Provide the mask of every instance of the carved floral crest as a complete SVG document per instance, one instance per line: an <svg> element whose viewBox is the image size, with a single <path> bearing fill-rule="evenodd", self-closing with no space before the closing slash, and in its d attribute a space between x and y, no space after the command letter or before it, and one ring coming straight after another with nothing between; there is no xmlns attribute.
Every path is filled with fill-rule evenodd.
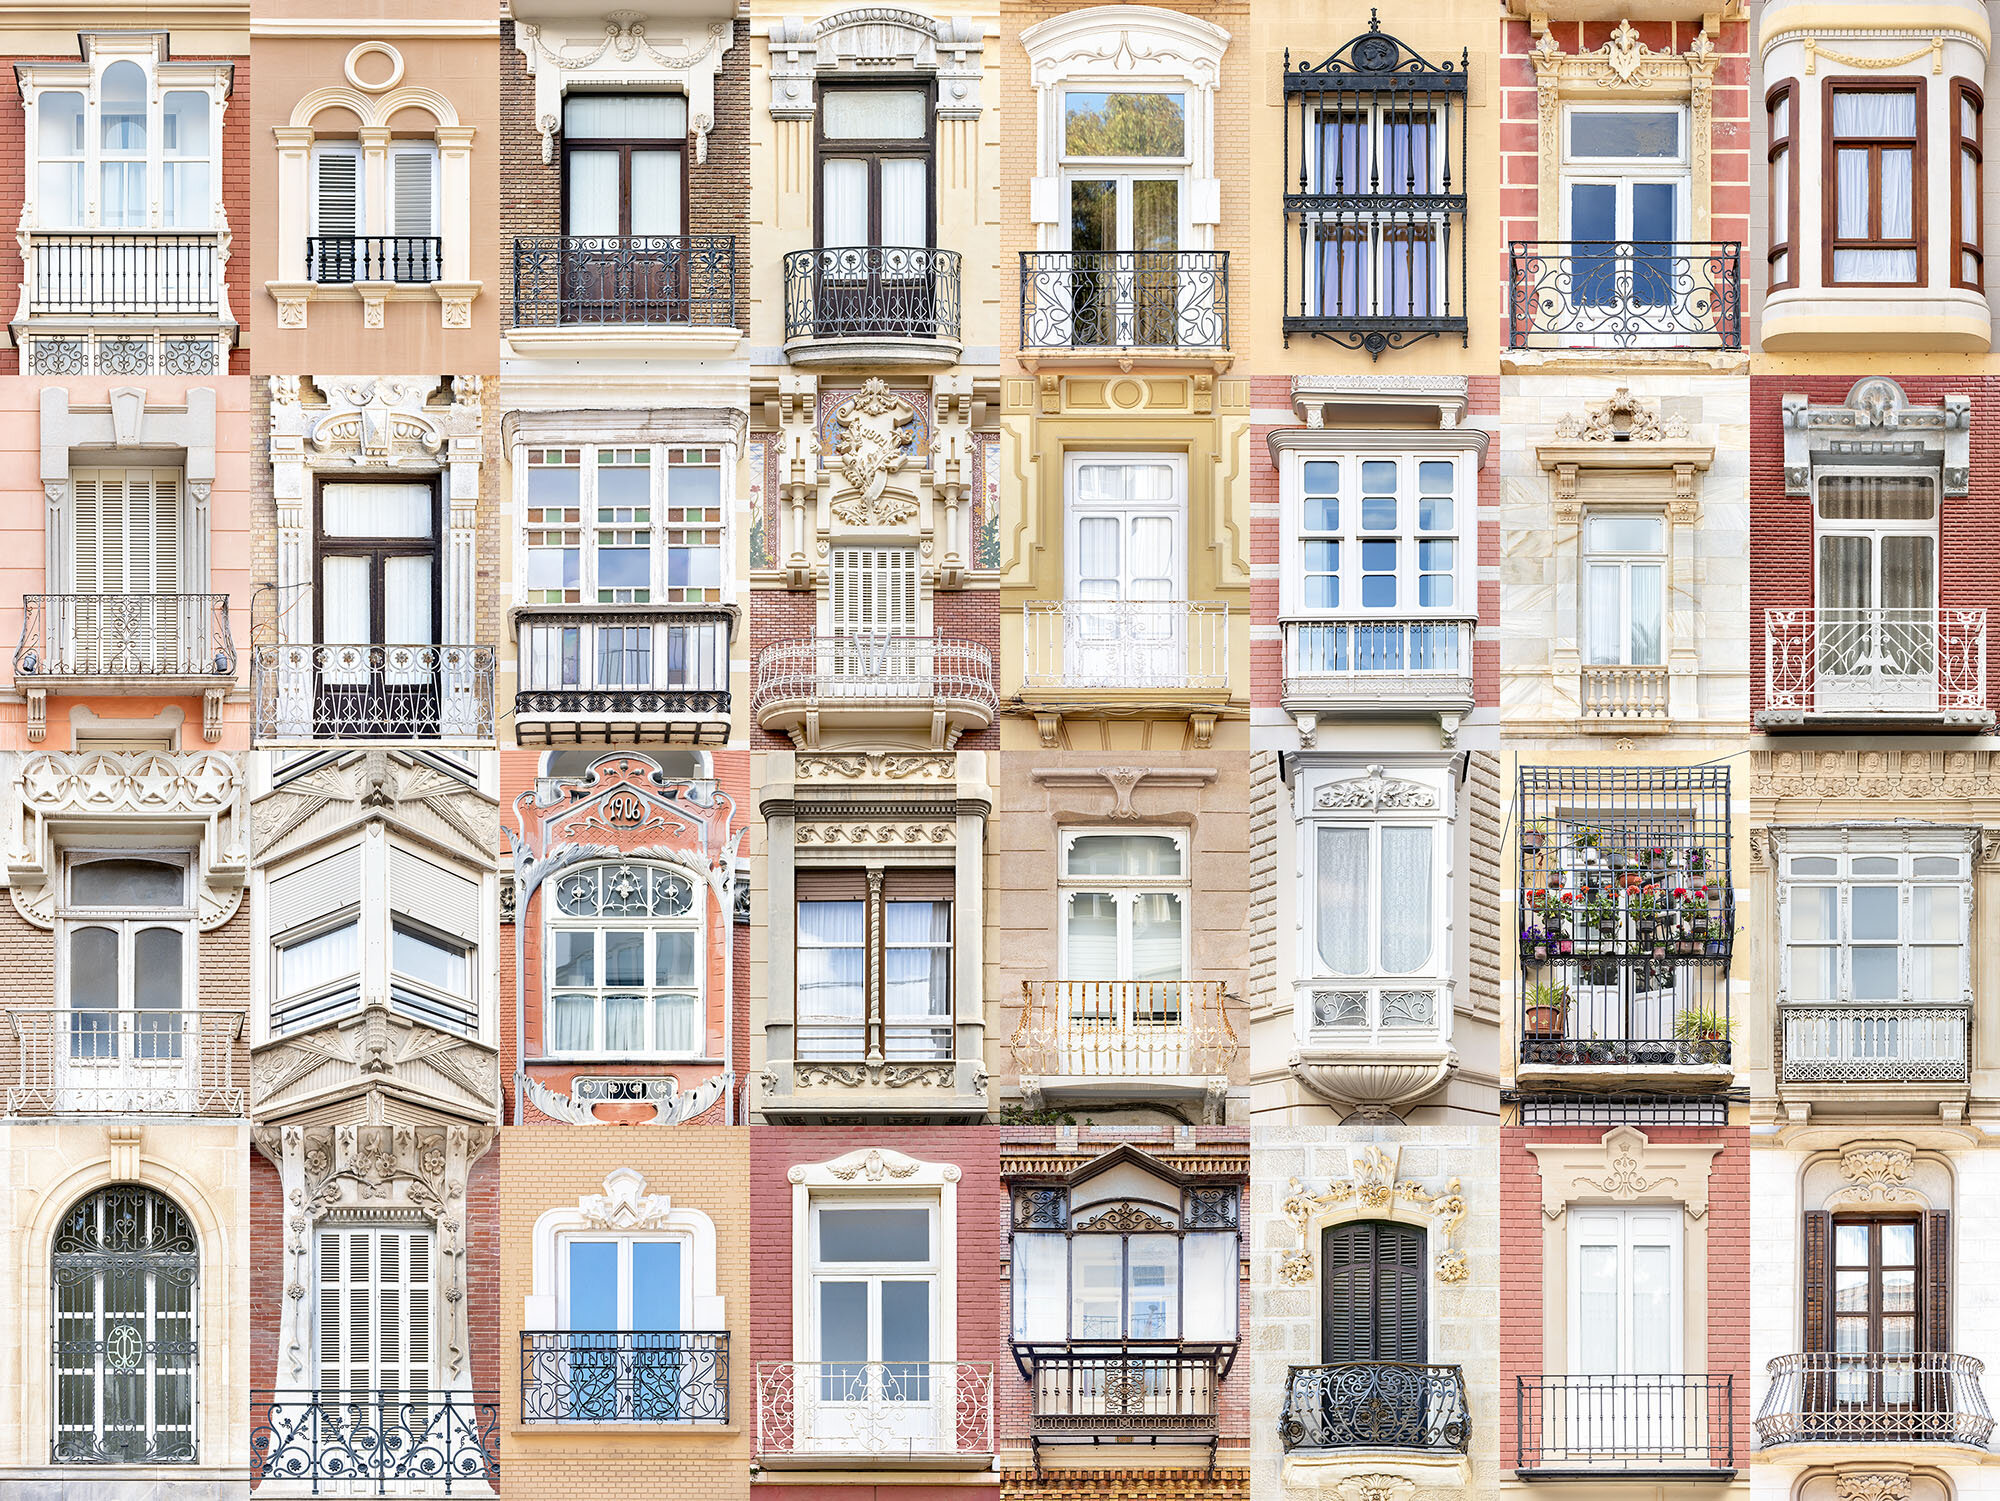
<svg viewBox="0 0 2000 1501"><path fill-rule="evenodd" d="M1314 807L1321 810L1360 809L1371 811L1431 809L1437 807L1437 793L1423 784L1388 776L1380 764L1370 764L1362 777L1335 783L1320 789L1314 800Z"/></svg>
<svg viewBox="0 0 2000 1501"><path fill-rule="evenodd" d="M670 1196L663 1194L647 1194L644 1175L628 1167L612 1170L604 1180L604 1193L579 1197L579 1209L591 1227L617 1231L659 1229L665 1226L672 1207Z"/></svg>
<svg viewBox="0 0 2000 1501"><path fill-rule="evenodd" d="M836 410L837 434L834 449L836 463L851 492L832 502L834 516L848 525L878 527L906 524L916 513L916 502L908 496L884 494L889 481L908 462L913 449L915 408L878 378L872 378Z"/></svg>
<svg viewBox="0 0 2000 1501"><path fill-rule="evenodd" d="M1917 1197L1908 1184L1912 1169L1911 1153L1900 1149L1864 1148L1845 1152L1839 1161L1842 1173L1855 1187L1851 1197L1866 1202L1894 1202Z"/></svg>
<svg viewBox="0 0 2000 1501"><path fill-rule="evenodd" d="M1466 1255L1452 1244L1455 1233L1468 1212L1459 1178L1451 1178L1436 1192L1414 1179L1399 1179L1397 1150L1370 1143L1354 1149L1347 1178L1330 1180L1323 1191L1314 1195L1295 1177L1280 1208L1297 1230L1300 1247L1283 1259L1278 1272L1283 1281L1296 1286L1310 1284L1314 1276L1315 1247L1310 1235L1314 1221L1330 1211L1339 1218L1345 1210L1378 1216L1400 1205L1429 1218L1437 1240L1433 1272L1440 1283L1461 1283L1469 1275Z"/></svg>
<svg viewBox="0 0 2000 1501"><path fill-rule="evenodd" d="M1557 437L1570 442L1664 442L1686 439L1690 433L1685 418L1677 414L1662 416L1658 403L1643 403L1632 395L1629 388L1621 387L1605 402L1585 407L1583 414L1567 413L1557 420Z"/></svg>

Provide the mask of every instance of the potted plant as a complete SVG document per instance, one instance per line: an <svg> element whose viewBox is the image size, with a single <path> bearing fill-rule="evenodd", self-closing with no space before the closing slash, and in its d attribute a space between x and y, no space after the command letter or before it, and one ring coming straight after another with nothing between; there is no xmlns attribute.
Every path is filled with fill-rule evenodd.
<svg viewBox="0 0 2000 1501"><path fill-rule="evenodd" d="M1696 1007L1681 1011L1676 1019L1675 1034L1677 1040L1686 1045L1691 1061L1708 1063L1726 1061L1727 1044L1733 1029L1733 1020L1719 1013L1705 1008Z"/></svg>
<svg viewBox="0 0 2000 1501"><path fill-rule="evenodd" d="M1523 1027L1525 1035L1542 1038L1561 1037L1565 1034L1568 1012L1572 1003L1568 988L1558 983L1537 983L1528 987L1525 994Z"/></svg>
<svg viewBox="0 0 2000 1501"><path fill-rule="evenodd" d="M1575 843L1581 854L1585 865L1594 867L1603 863L1603 852L1601 848L1601 834L1591 827L1580 827L1575 834Z"/></svg>
<svg viewBox="0 0 2000 1501"><path fill-rule="evenodd" d="M1646 885L1628 901L1627 914L1632 919L1636 941L1642 946L1649 948L1657 941L1661 921L1667 914L1668 908L1656 885Z"/></svg>
<svg viewBox="0 0 2000 1501"><path fill-rule="evenodd" d="M1568 929L1574 913L1574 893L1549 889L1540 893L1537 909L1547 941L1552 952L1559 956L1567 956L1573 952L1573 943Z"/></svg>
<svg viewBox="0 0 2000 1501"><path fill-rule="evenodd" d="M1708 855L1706 849L1696 845L1690 849L1687 858L1687 869L1691 875L1700 876L1706 872Z"/></svg>
<svg viewBox="0 0 2000 1501"><path fill-rule="evenodd" d="M1523 824L1522 841L1524 849L1532 853L1539 853L1545 847L1549 831L1549 822L1544 819L1532 819Z"/></svg>
<svg viewBox="0 0 2000 1501"><path fill-rule="evenodd" d="M1642 852L1642 863L1647 870L1654 871L1659 871L1665 868L1667 861L1667 851L1662 847L1651 847Z"/></svg>
<svg viewBox="0 0 2000 1501"><path fill-rule="evenodd" d="M1545 962L1549 955L1549 947L1544 930L1539 926L1531 924L1521 929L1520 942L1523 952L1534 962Z"/></svg>
<svg viewBox="0 0 2000 1501"><path fill-rule="evenodd" d="M1597 891L1588 896L1584 904L1583 919L1586 926L1595 930L1600 938L1607 939L1614 937L1618 929L1618 911L1616 897L1605 891Z"/></svg>

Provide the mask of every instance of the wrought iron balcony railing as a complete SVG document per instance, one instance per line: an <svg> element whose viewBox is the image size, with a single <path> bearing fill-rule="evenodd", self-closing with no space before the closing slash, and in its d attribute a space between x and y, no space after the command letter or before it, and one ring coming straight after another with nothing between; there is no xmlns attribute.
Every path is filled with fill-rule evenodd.
<svg viewBox="0 0 2000 1501"><path fill-rule="evenodd" d="M1986 691L1985 609L1912 610L1787 608L1765 610L1765 715L1849 715L1880 719L1944 716L1990 717Z"/></svg>
<svg viewBox="0 0 2000 1501"><path fill-rule="evenodd" d="M1763 1447L1809 1442L1896 1443L1949 1443L1984 1448L1994 1424L1981 1388L1982 1362L1970 1356L1940 1352L1918 1352L1901 1354L1810 1352L1777 1357L1767 1364L1770 1381L1754 1425Z"/></svg>
<svg viewBox="0 0 2000 1501"><path fill-rule="evenodd" d="M307 274L310 281L320 284L380 283L427 284L441 280L441 238L433 236L310 236L307 241Z"/></svg>
<svg viewBox="0 0 2000 1501"><path fill-rule="evenodd" d="M30 231L27 238L27 311L30 316L131 316L216 317L223 311L223 278L219 236L215 233L177 233L118 230Z"/></svg>
<svg viewBox="0 0 2000 1501"><path fill-rule="evenodd" d="M1355 1449L1466 1453L1469 1446L1470 1428L1465 1381L1460 1366L1369 1362L1288 1368L1278 1435L1286 1452Z"/></svg>
<svg viewBox="0 0 2000 1501"><path fill-rule="evenodd" d="M1225 350L1229 344L1228 251L1182 250L1127 252L1022 252L1019 308L1021 343L1023 350L1094 349L1158 349Z"/></svg>
<svg viewBox="0 0 2000 1501"><path fill-rule="evenodd" d="M1789 1003L1780 1007L1782 1050L1781 1078L1788 1083L1950 1083L1968 1080L1971 1006L1953 1003Z"/></svg>
<svg viewBox="0 0 2000 1501"><path fill-rule="evenodd" d="M514 243L513 293L515 326L539 328L574 325L729 327L736 324L736 236L725 234L659 236L519 236Z"/></svg>
<svg viewBox="0 0 2000 1501"><path fill-rule="evenodd" d="M641 717L728 716L731 619L719 612L657 610L625 606L612 611L534 611L519 620L519 684L515 702L516 720L550 716Z"/></svg>
<svg viewBox="0 0 2000 1501"><path fill-rule="evenodd" d="M246 1108L248 1077L244 1011L212 1009L189 1011L105 1011L19 1008L6 1011L18 1072L6 1091L7 1115L78 1114L162 1114L242 1117Z"/></svg>
<svg viewBox="0 0 2000 1501"><path fill-rule="evenodd" d="M194 677L233 680L237 665L237 650L231 634L226 594L95 594L25 595L22 635L13 660L16 683L26 687L33 679Z"/></svg>
<svg viewBox="0 0 2000 1501"><path fill-rule="evenodd" d="M957 252L920 247L857 246L793 251L785 255L786 335L787 343L837 339L912 339L957 342L960 337L960 257Z"/></svg>
<svg viewBox="0 0 2000 1501"><path fill-rule="evenodd" d="M911 636L824 636L778 643L761 650L755 663L753 709L762 712L780 703L808 700L826 703L870 704L960 702L982 707L990 718L998 704L991 652L982 644Z"/></svg>
<svg viewBox="0 0 2000 1501"><path fill-rule="evenodd" d="M250 1455L253 1484L310 1485L313 1494L346 1496L483 1495L499 1490L498 1394L436 1391L327 1389L252 1391Z"/></svg>
<svg viewBox="0 0 2000 1501"><path fill-rule="evenodd" d="M1515 1437L1518 1469L1522 1471L1587 1471L1592 1474L1707 1471L1734 1472L1735 1462L1734 1377L1725 1374L1583 1375L1520 1375L1516 1379Z"/></svg>
<svg viewBox="0 0 2000 1501"><path fill-rule="evenodd" d="M990 1456L994 1451L992 1362L854 1362L761 1362L757 1368L757 1456L763 1463L857 1457L883 1462L899 1460L945 1462Z"/></svg>
<svg viewBox="0 0 2000 1501"><path fill-rule="evenodd" d="M1508 340L1510 349L1738 349L1742 344L1740 245L1735 242L1516 242L1510 244L1508 286Z"/></svg>
<svg viewBox="0 0 2000 1501"><path fill-rule="evenodd" d="M1668 718L1668 673L1665 665L1621 665L1587 664L1580 669L1580 708L1584 719L1625 722L1660 720Z"/></svg>
<svg viewBox="0 0 2000 1501"><path fill-rule="evenodd" d="M1223 982L1212 980L1150 981L1077 981L1023 981L1023 1012L1010 1046L1022 1076L1110 1080L1155 1078L1216 1077L1227 1075L1240 1047L1227 1013Z"/></svg>
<svg viewBox="0 0 2000 1501"><path fill-rule="evenodd" d="M1030 600L1024 607L1024 688L1172 691L1226 693L1228 682L1228 607L1220 603L1165 600Z"/></svg>
<svg viewBox="0 0 2000 1501"><path fill-rule="evenodd" d="M408 739L490 739L493 734L494 649L488 645L404 645L290 643L253 647L253 738L263 739L403 738Z"/></svg>
<svg viewBox="0 0 2000 1501"><path fill-rule="evenodd" d="M727 1332L612 1332L524 1331L521 1335L521 1415L524 1422L671 1424L726 1424L729 1416L729 1336Z"/></svg>
<svg viewBox="0 0 2000 1501"><path fill-rule="evenodd" d="M1281 696L1285 706L1349 706L1368 709L1388 701L1417 701L1470 708L1472 700L1472 645L1476 618L1405 617L1401 618L1282 622L1285 673Z"/></svg>
<svg viewBox="0 0 2000 1501"><path fill-rule="evenodd" d="M1014 1353L1029 1381L1031 1403L1030 1436L1037 1441L1116 1439L1139 1436L1212 1444L1218 1435L1218 1398L1228 1352L1216 1347L1184 1346L1172 1340L1155 1343L1133 1342L1105 1348L1017 1345Z"/></svg>

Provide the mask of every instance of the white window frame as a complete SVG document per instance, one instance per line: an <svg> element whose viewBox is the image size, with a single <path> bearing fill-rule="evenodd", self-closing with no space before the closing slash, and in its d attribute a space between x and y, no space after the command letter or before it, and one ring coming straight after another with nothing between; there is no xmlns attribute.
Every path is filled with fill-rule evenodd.
<svg viewBox="0 0 2000 1501"><path fill-rule="evenodd" d="M543 895L543 1056L552 1059L622 1059L695 1060L707 1055L709 931L706 886L697 874L668 861L635 856L629 859L592 860L571 867L553 877ZM693 935L695 958L694 1008L697 1019L695 1046L688 1051L662 1050L655 1044L658 1002L663 995L683 994L678 988L657 985L611 986L604 979L602 934L611 929L643 932L645 961L649 972L656 967L657 932L687 932ZM675 917L598 915L586 918L563 915L555 886L564 876L626 864L648 872L666 872L686 882L691 892L688 913ZM550 1038L553 999L557 993L589 993L594 998L593 1047L582 1050L556 1051ZM642 995L646 1001L647 1047L634 1050L608 1050L604 1045L604 1001L608 993ZM567 987L554 982L555 934L560 931L594 933L594 984L589 987Z"/></svg>
<svg viewBox="0 0 2000 1501"><path fill-rule="evenodd" d="M1568 1207L1565 1264L1567 1283L1564 1295L1568 1369L1573 1376L1594 1375L1605 1378L1642 1380L1647 1377L1678 1374L1685 1370L1685 1327L1688 1290L1685 1285L1685 1231L1682 1205L1618 1206L1573 1203ZM1667 1245L1670 1252L1669 1286L1674 1297L1669 1317L1670 1349L1664 1372L1638 1372L1627 1369L1609 1373L1581 1372L1581 1252L1594 1227L1615 1224L1619 1256L1618 1331L1619 1365L1631 1366L1632 1335L1629 1279L1635 1245ZM1657 1412L1661 1399L1650 1391L1635 1418ZM1617 1414L1609 1410L1599 1415L1599 1422L1614 1423Z"/></svg>
<svg viewBox="0 0 2000 1501"><path fill-rule="evenodd" d="M1927 537L1932 543L1932 612L1937 611L1942 560L1940 525L1945 496L1942 473L1938 466L1904 465L1872 469L1837 464L1815 465L1811 473L1811 503L1812 537L1811 578L1816 606L1827 608L1819 599L1819 563L1822 540L1833 536L1864 536L1870 539L1874 609L1880 610L1881 542L1890 536ZM1932 504L1928 522L1881 521L1867 522L1826 521L1821 514L1823 480L1848 478L1896 478L1923 481L1929 485Z"/></svg>
<svg viewBox="0 0 2000 1501"><path fill-rule="evenodd" d="M690 1331L695 1285L693 1236L683 1231L635 1232L606 1229L567 1229L556 1235L557 1268L556 1272L557 1330L567 1332L573 1328L570 1295L570 1250L576 1243L610 1243L617 1247L617 1332L657 1333ZM680 1249L679 1287L676 1295L680 1322L670 1330L637 1330L633 1324L632 1274L634 1245L642 1243L679 1245Z"/></svg>
<svg viewBox="0 0 2000 1501"><path fill-rule="evenodd" d="M1069 78L1054 88L1055 129L1061 193L1057 232L1061 248L1070 249L1073 220L1070 210L1072 184L1079 181L1110 181L1114 186L1117 252L1132 252L1132 185L1145 180L1172 181L1177 185L1176 249L1187 249L1193 228L1188 180L1196 159L1191 140L1198 111L1194 88L1178 80L1161 78L1152 80L1124 79L1114 83ZM1172 156L1116 156L1098 157L1071 155L1067 148L1067 99L1070 94L1180 95L1182 99L1183 137L1181 152Z"/></svg>
<svg viewBox="0 0 2000 1501"><path fill-rule="evenodd" d="M1636 99L1616 101L1563 101L1561 118L1560 219L1563 241L1575 241L1570 188L1574 185L1609 184L1617 193L1617 241L1631 241L1631 186L1648 182L1670 182L1676 186L1675 241L1686 241L1690 232L1692 189L1691 125L1689 107L1683 103ZM1597 113L1673 114L1677 120L1678 156L1672 159L1653 157L1580 156L1573 151L1572 121L1579 115Z"/></svg>
<svg viewBox="0 0 2000 1501"><path fill-rule="evenodd" d="M881 1322L880 1289L884 1281L925 1282L930 1288L927 1331L931 1348L930 1363L937 1363L941 1319L946 1309L941 1282L943 1225L938 1200L927 1196L868 1193L837 1194L816 1191L809 1199L806 1231L809 1290L805 1361L824 1364L819 1289L826 1282L864 1282L868 1287L868 1333L872 1363L885 1360L880 1351ZM930 1257L924 1262L861 1261L823 1262L819 1247L819 1212L826 1208L846 1210L923 1208L928 1218Z"/></svg>
<svg viewBox="0 0 2000 1501"><path fill-rule="evenodd" d="M667 1193L649 1193L645 1175L622 1165L605 1176L602 1193L583 1193L572 1203L547 1209L537 1217L531 1236L531 1289L522 1302L522 1328L532 1331L559 1331L567 1328L567 1239L600 1240L633 1233L611 1227L641 1219L658 1227L657 1237L680 1239L683 1244L683 1317L690 1332L727 1330L724 1299L717 1293L717 1233L712 1219L701 1209L676 1201Z"/></svg>
<svg viewBox="0 0 2000 1501"><path fill-rule="evenodd" d="M1177 896L1182 904L1180 981L1190 979L1192 914L1192 854L1190 833L1184 828L1153 825L1065 825L1058 830L1059 859L1056 898L1056 916L1059 938L1059 978L1070 979L1070 923L1072 898L1079 894L1110 894L1117 908L1119 982L1131 982L1132 954L1133 899L1140 895L1165 894ZM1070 857L1078 837L1099 836L1139 836L1167 837L1178 849L1182 874L1178 877L1072 875L1069 870Z"/></svg>
<svg viewBox="0 0 2000 1501"><path fill-rule="evenodd" d="M1654 510L1640 507L1598 508L1584 511L1579 530L1580 571L1579 610L1579 639L1585 668L1617 666L1656 667L1664 673L1669 652L1669 598L1672 586L1672 527L1664 507ZM1632 601L1631 576L1634 566L1650 566L1659 568L1659 662L1638 664L1632 661ZM1618 570L1619 632L1615 657L1608 661L1596 660L1590 633L1593 568L1614 568ZM1592 550L1591 525L1594 520L1627 520L1636 518L1656 521L1661 540L1657 553L1618 549L1601 552Z"/></svg>
<svg viewBox="0 0 2000 1501"><path fill-rule="evenodd" d="M1285 449L1281 477L1281 620L1390 620L1411 617L1446 619L1477 616L1475 569L1467 542L1476 539L1476 496L1468 496L1468 474L1477 467L1462 450ZM1360 526L1361 466L1374 461L1397 464L1397 526L1392 532L1363 532ZM1362 606L1360 542L1392 539L1398 542L1397 605L1392 608ZM1305 465L1323 462L1338 463L1341 528L1308 534L1304 527ZM1339 604L1331 608L1305 603L1305 542L1336 537L1340 541ZM1415 525L1422 491L1416 478L1425 463L1444 463L1452 467L1453 529L1424 533ZM1419 605L1419 542L1453 541L1452 606Z"/></svg>
<svg viewBox="0 0 2000 1501"><path fill-rule="evenodd" d="M197 992L199 927L196 894L197 862L193 851L144 847L116 849L92 847L66 850L63 854L56 922L54 979L59 1009L64 1013L95 1008L77 1008L71 992L71 939L78 929L104 927L117 933L119 945L118 994L112 1015L138 1017L134 969L136 933L141 928L171 928L182 934L181 1016L196 1012L200 999ZM179 868L182 876L184 901L177 907L91 907L78 904L71 897L73 873L81 866L112 860L140 860ZM105 1064L115 1064L126 1056L123 1042ZM182 1055L177 1051L171 1061L178 1064Z"/></svg>
<svg viewBox="0 0 2000 1501"><path fill-rule="evenodd" d="M1955 828L1899 829L1891 827L1853 827L1823 830L1786 830L1778 853L1777 894L1779 958L1778 999L1781 1004L1794 1001L1794 946L1835 949L1834 995L1821 999L1797 999L1800 1005L1908 1007L1973 1003L1972 917L1975 900L1976 831ZM1854 886L1894 886L1898 889L1897 996L1886 1000L1863 1000L1853 997L1851 915ZM1911 923L1912 891L1918 887L1958 890L1959 993L1948 997L1912 997L1910 949L1934 946L1914 943ZM1796 887L1835 887L1838 937L1828 942L1794 945L1792 899ZM1961 868L1956 876L1915 874L1917 859L1953 857ZM1895 875L1854 874L1854 859L1895 858L1900 868ZM1837 862L1834 874L1796 873L1797 861L1829 858ZM1886 943L1864 942L1860 947L1887 947Z"/></svg>
<svg viewBox="0 0 2000 1501"><path fill-rule="evenodd" d="M1174 472L1173 497L1163 501L1130 501L1094 503L1127 515L1156 515L1168 517L1173 525L1175 575L1169 601L1186 601L1189 597L1188 517L1189 507L1188 468L1186 453L1167 451L1112 451L1072 450L1064 455L1063 513L1065 562L1064 600L1078 602L1077 586L1081 561L1079 501L1077 497L1077 473L1082 466L1093 464L1169 465ZM1129 583L1128 532L1121 534L1120 585L1122 591Z"/></svg>

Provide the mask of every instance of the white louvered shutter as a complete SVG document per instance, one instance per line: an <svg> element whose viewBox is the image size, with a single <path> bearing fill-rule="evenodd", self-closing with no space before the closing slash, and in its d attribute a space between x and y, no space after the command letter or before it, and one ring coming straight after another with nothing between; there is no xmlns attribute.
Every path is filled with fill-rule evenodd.
<svg viewBox="0 0 2000 1501"><path fill-rule="evenodd" d="M857 696L910 691L919 665L914 650L886 648L884 638L916 636L918 621L917 551L912 548L869 547L836 549L830 581L834 634L843 641L836 679Z"/></svg>
<svg viewBox="0 0 2000 1501"><path fill-rule="evenodd" d="M319 1240L318 1293L318 1366L320 1391L354 1401L372 1401L378 1392L387 1412L434 1387L432 1312L432 1233L427 1229L354 1228L322 1229Z"/></svg>
<svg viewBox="0 0 2000 1501"><path fill-rule="evenodd" d="M81 671L162 671L178 666L182 627L174 598L140 602L128 596L176 596L182 588L181 515L182 477L178 470L80 470L73 475L71 591L81 597L67 618L49 621L53 641L69 649Z"/></svg>
<svg viewBox="0 0 2000 1501"><path fill-rule="evenodd" d="M441 269L433 263L429 238L437 234L436 190L437 160L433 149L396 149L390 154L391 196L396 243L389 275L398 282L429 282L441 275Z"/></svg>
<svg viewBox="0 0 2000 1501"><path fill-rule="evenodd" d="M268 928L274 940L312 919L344 908L360 900L360 848L349 847L312 864L272 879L267 892Z"/></svg>
<svg viewBox="0 0 2000 1501"><path fill-rule="evenodd" d="M318 236L355 236L363 233L361 183L361 159L357 148L340 145L321 145L314 152L314 194L311 232Z"/></svg>

